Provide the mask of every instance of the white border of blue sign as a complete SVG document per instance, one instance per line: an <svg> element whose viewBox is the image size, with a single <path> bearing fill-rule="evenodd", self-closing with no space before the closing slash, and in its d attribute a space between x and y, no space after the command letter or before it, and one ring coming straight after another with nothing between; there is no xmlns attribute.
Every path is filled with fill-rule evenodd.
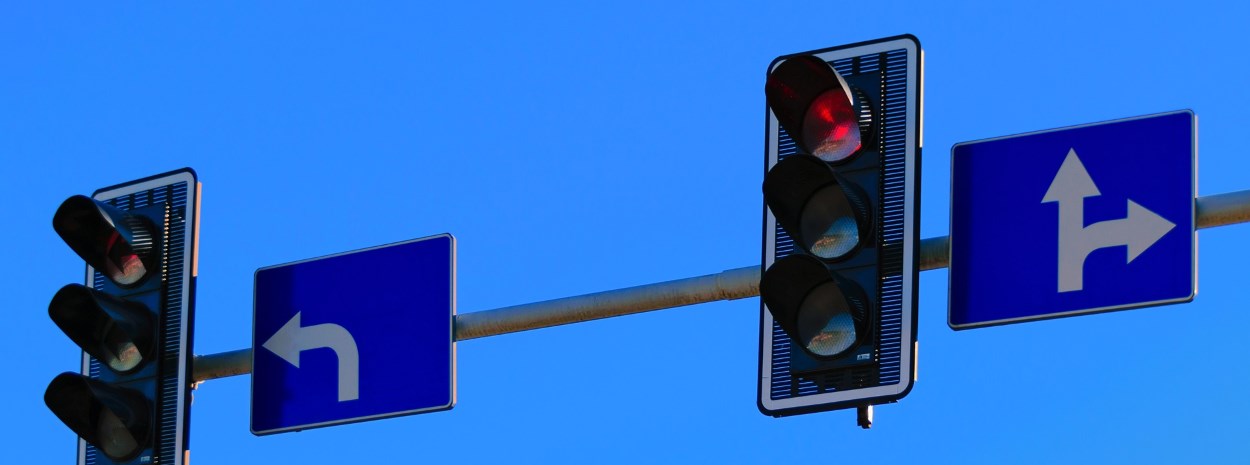
<svg viewBox="0 0 1250 465"><path fill-rule="evenodd" d="M961 330L1033 321L1045 320L1098 313L1170 304L1190 302L1196 296L1198 279L1197 249L1198 245L1196 222L1196 207L1191 200L1190 230L1192 236L1192 284L1191 293L1186 297L1111 306L1025 317L996 320L960 325L953 324L951 320L951 280L948 279L948 302L947 323L952 330ZM955 151L960 146L1069 130L1180 114L1190 114L1192 123L1191 132L1191 199L1197 197L1198 117L1192 110L1187 109L1063 127L1011 135L957 143L952 146L950 159L951 187L950 198L954 199L955 175ZM953 224L954 205L952 202L948 216L948 224ZM947 252L953 257L954 233L952 229L950 243L953 249Z"/></svg>
<svg viewBox="0 0 1250 465"><path fill-rule="evenodd" d="M457 304L456 300L457 250L455 237L449 233L435 235L344 252L259 268L254 275L266 270L359 253L446 237L450 240L450 261L449 265L450 281L450 316L447 330L448 342L450 344L449 403L445 405L359 417L342 419L325 422L287 427L268 430L250 430L253 434L259 436L331 426L424 413L448 410L454 407L456 403L457 382L456 371L456 346L454 336L454 328ZM255 382L253 377L249 384L249 398L254 401ZM256 327L255 304L255 292L253 292L253 314L252 327L254 332ZM254 409L249 406L249 430L254 423L251 417ZM256 347L252 347L252 366L255 366Z"/></svg>

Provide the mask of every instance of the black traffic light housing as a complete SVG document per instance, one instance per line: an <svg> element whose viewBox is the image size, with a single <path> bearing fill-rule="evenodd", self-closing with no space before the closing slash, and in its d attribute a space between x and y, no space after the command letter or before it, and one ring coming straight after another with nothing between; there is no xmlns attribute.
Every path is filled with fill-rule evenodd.
<svg viewBox="0 0 1250 465"><path fill-rule="evenodd" d="M914 380L919 208L920 46L914 37L903 36L780 57L770 66L765 92L768 104L766 142L764 267L760 287L762 307L759 409L767 415L781 416L852 407L861 408L861 425L866 427L871 405L895 401L909 393Z"/></svg>
<svg viewBox="0 0 1250 465"><path fill-rule="evenodd" d="M45 401L59 418L86 442L92 445L110 459L118 461L130 461L139 456L145 449L149 449L154 431L152 412L154 408L150 394L152 386L141 386L125 387L100 381L80 374L66 372L55 377L46 390Z"/></svg>
<svg viewBox="0 0 1250 465"><path fill-rule="evenodd" d="M51 411L79 437L78 464L184 464L187 459L187 427L189 423L191 331L195 272L194 267L199 185L192 170L185 169L102 189L92 197L77 195L65 200L53 216L53 229L88 266L87 284L67 284L54 295L48 307L49 317L84 353L81 373L68 372L57 376L45 391L44 400Z"/></svg>

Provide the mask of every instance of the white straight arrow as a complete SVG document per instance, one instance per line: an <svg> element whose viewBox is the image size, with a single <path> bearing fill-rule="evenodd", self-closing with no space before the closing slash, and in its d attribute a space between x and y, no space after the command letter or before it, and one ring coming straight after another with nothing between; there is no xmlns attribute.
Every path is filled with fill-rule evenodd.
<svg viewBox="0 0 1250 465"><path fill-rule="evenodd" d="M1085 226L1083 203L1086 197L1101 196L1100 192L1074 150L1070 150L1043 198L1041 203L1056 202L1059 208L1058 292L1082 291L1084 260L1095 250L1108 247L1127 246L1127 265L1176 226L1175 224L1127 198L1127 217L1120 219L1103 221Z"/></svg>
<svg viewBox="0 0 1250 465"><path fill-rule="evenodd" d="M297 368L300 368L300 355L303 351L322 348L329 348L335 352L338 362L338 402L359 399L359 358L357 345L350 333L340 325L326 323L307 327L301 327L301 313L298 312L271 337L262 346Z"/></svg>

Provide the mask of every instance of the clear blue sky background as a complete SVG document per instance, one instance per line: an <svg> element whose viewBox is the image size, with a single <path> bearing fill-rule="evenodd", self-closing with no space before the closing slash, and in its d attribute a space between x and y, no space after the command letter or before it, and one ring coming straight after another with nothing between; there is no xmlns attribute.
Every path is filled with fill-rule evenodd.
<svg viewBox="0 0 1250 465"><path fill-rule="evenodd" d="M315 2L225 2L204 6L9 4L0 7L0 146L6 266L0 268L7 323L0 347L9 366L3 377L5 463L72 463L75 438L42 404L43 389L56 373L77 368L78 351L46 317L46 304L61 285L81 279L82 265L50 228L51 213L69 195L185 166L196 168L204 185L196 352L205 355L249 346L253 273L259 267L445 232L459 239L459 309L461 313L705 274L759 263L765 67L775 56L903 33L916 34L926 50L922 238L948 232L950 147L956 142L1185 108L1197 112L1200 130L1199 194L1250 189L1245 141L1250 97L1244 32L1250 15L1240 3L929 2L848 9L854 2L719 2L700 5L635 1L546 3L440 2L329 6ZM1189 304L954 333L946 325L947 270L921 273L919 382L903 402L877 408L877 426L863 432L848 411L775 419L756 411L757 297L463 342L459 346L459 405L452 411L257 438L248 432L249 384L246 375L207 382L194 395L192 453L195 463L672 462L744 463L837 461L1203 463L1247 460L1247 272L1249 225L1200 232L1199 296Z"/></svg>

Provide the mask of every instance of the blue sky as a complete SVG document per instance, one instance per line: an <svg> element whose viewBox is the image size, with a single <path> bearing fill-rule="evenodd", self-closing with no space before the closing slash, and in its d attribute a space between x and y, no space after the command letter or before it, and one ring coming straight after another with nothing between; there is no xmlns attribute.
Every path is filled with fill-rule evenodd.
<svg viewBox="0 0 1250 465"><path fill-rule="evenodd" d="M11 364L0 390L10 406L3 430L10 463L71 463L75 437L41 404L42 392L53 375L76 368L78 351L45 316L46 305L59 286L81 278L81 265L48 224L58 204L71 195L188 165L204 182L195 352L205 355L249 346L253 273L260 267L446 232L458 237L460 313L706 274L759 263L765 67L779 55L911 32L926 49L922 238L948 234L951 146L957 142L1186 108L1199 115L1199 194L1250 189L1244 143L1250 62L1244 58L1245 6L1227 3L943 2L880 4L854 11L848 2L405 3L358 5L228 2L186 6L8 4L0 8L0 131L9 267L0 268L10 332L0 344ZM1244 224L1199 232L1199 295L1188 304L953 333L946 325L947 270L921 273L919 379L907 399L877 409L877 426L863 432L848 411L774 419L756 411L757 297L468 341L459 344L459 403L452 411L263 437L248 433L248 376L209 381L195 392L191 446L195 463L367 463L371 461L500 463L692 462L731 463L866 459L969 463L1038 462L1237 462L1247 456L1246 337Z"/></svg>

